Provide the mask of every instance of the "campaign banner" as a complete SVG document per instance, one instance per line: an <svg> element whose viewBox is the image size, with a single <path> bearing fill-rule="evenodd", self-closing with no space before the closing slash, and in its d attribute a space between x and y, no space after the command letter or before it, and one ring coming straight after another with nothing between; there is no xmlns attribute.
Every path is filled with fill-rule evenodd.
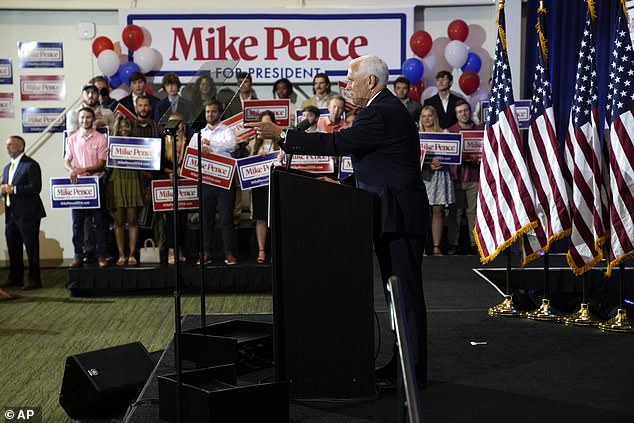
<svg viewBox="0 0 634 423"><path fill-rule="evenodd" d="M352 164L351 157L347 156L346 156L341 157L341 158L339 170L339 179L342 180L354 174L354 172Z"/></svg>
<svg viewBox="0 0 634 423"><path fill-rule="evenodd" d="M155 138L123 137L117 136L110 136L108 139L108 151L107 166L113 168L118 168L138 170L160 170L161 154L161 138Z"/></svg>
<svg viewBox="0 0 634 423"><path fill-rule="evenodd" d="M20 75L20 93L22 101L40 101L44 100L61 101L65 100L65 81L63 75Z"/></svg>
<svg viewBox="0 0 634 423"><path fill-rule="evenodd" d="M174 206L173 192L174 193L172 181L168 179L166 180L153 180L151 185L153 208L154 212L172 211ZM178 210L197 210L199 207L199 199L197 186L197 182L185 179L178 179Z"/></svg>
<svg viewBox="0 0 634 423"><path fill-rule="evenodd" d="M0 84L13 84L12 60L11 58L0 58Z"/></svg>
<svg viewBox="0 0 634 423"><path fill-rule="evenodd" d="M484 130L476 130L474 131L461 131L463 138L463 148L462 161L472 161L477 162L481 161L483 144Z"/></svg>
<svg viewBox="0 0 634 423"><path fill-rule="evenodd" d="M217 62L219 66L209 68L213 80L234 80L237 73L248 72L256 82L271 83L280 78L287 78L296 83L309 83L317 73L324 72L332 76L346 77L349 60L367 54L377 54L387 62L390 74L400 76L402 63L413 54L409 46L409 38L414 29L414 6L401 6L396 7L356 8L305 8L279 9L267 7L238 10L234 9L216 10L193 10L181 13L156 9L119 9L120 29L132 24L139 26L151 36L151 46L161 55L163 65L160 71L150 72L150 76L160 77L170 72L177 72L183 82L196 75L206 62ZM122 46L124 53L132 54Z"/></svg>
<svg viewBox="0 0 634 423"><path fill-rule="evenodd" d="M116 115L119 114L129 118L136 122L137 118L136 114L131 111L120 103L117 103L117 105L112 113Z"/></svg>
<svg viewBox="0 0 634 423"><path fill-rule="evenodd" d="M18 42L18 50L19 64L20 68L63 68L64 64L63 59L63 44L60 42Z"/></svg>
<svg viewBox="0 0 634 423"><path fill-rule="evenodd" d="M22 108L22 132L27 133L42 133L49 125L53 124L49 130L49 132L63 132L65 127L65 121L64 108L43 108L34 107L30 108Z"/></svg>
<svg viewBox="0 0 634 423"><path fill-rule="evenodd" d="M14 110L14 93L0 93L0 118L14 118L15 115Z"/></svg>
<svg viewBox="0 0 634 423"><path fill-rule="evenodd" d="M101 205L100 201L99 182L98 177L93 176L87 177L79 177L76 183L72 183L69 177L57 178L50 178L50 185L51 203L53 209L98 209Z"/></svg>
<svg viewBox="0 0 634 423"><path fill-rule="evenodd" d="M420 132L419 137L421 144L421 150L425 149L425 155L423 156L425 163L429 163L433 158L437 158L442 164L455 165L461 164L462 160L462 133L428 132Z"/></svg>
<svg viewBox="0 0 634 423"><path fill-rule="evenodd" d="M515 107L516 113L518 120L519 129L528 129L530 126L530 117L531 99L527 100L515 100ZM488 100L484 100L480 102L481 106L481 122L486 123L487 119L488 109Z"/></svg>
<svg viewBox="0 0 634 423"><path fill-rule="evenodd" d="M260 113L267 110L270 111L274 114L277 125L284 127L288 127L290 122L290 99L278 99L276 100L245 100L243 103L243 119L244 123L249 123L258 122L258 120Z"/></svg>
<svg viewBox="0 0 634 423"><path fill-rule="evenodd" d="M334 173L334 161L333 157L327 156L305 155L292 155L291 168L294 169L314 173ZM288 160L288 154L285 159Z"/></svg>
<svg viewBox="0 0 634 423"><path fill-rule="evenodd" d="M237 160L237 170L242 190L246 190L263 186L269 186L269 181L270 169L275 161L276 161L280 153L279 151L274 151L262 156L259 155L246 157Z"/></svg>
<svg viewBox="0 0 634 423"><path fill-rule="evenodd" d="M254 128L248 128L244 127L243 117L243 113L238 113L222 121L222 123L233 130L236 137L238 143L246 141L256 136L256 132Z"/></svg>
<svg viewBox="0 0 634 423"><path fill-rule="evenodd" d="M218 155L211 153L207 154L203 153L201 166L203 175L202 176L203 183L225 189L230 189L236 164L236 160L232 158ZM180 176L192 180L197 181L198 177L198 160L197 156L198 152L195 148L187 147L182 165L180 169Z"/></svg>

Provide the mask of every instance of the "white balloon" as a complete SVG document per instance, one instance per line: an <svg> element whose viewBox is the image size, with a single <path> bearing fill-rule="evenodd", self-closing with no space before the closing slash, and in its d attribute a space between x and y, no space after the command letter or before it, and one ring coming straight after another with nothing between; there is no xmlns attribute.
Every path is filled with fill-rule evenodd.
<svg viewBox="0 0 634 423"><path fill-rule="evenodd" d="M103 50L99 55L97 59L98 65L103 74L107 76L111 76L118 72L120 64L119 56L112 50Z"/></svg>
<svg viewBox="0 0 634 423"><path fill-rule="evenodd" d="M463 42L458 40L451 40L445 48L445 59L452 67L457 68L461 68L466 62L468 58L468 49L467 45Z"/></svg>
<svg viewBox="0 0 634 423"><path fill-rule="evenodd" d="M110 92L110 97L116 100L120 100L121 99L129 94L128 90L125 88L123 88L127 86L122 84L122 85L115 89Z"/></svg>
<svg viewBox="0 0 634 423"><path fill-rule="evenodd" d="M162 56L158 50L154 49L152 49L155 53L155 65L152 70L158 71L159 70L163 67L163 60Z"/></svg>
<svg viewBox="0 0 634 423"><path fill-rule="evenodd" d="M145 74L151 71L155 68L157 59L157 52L153 49L149 47L141 47L135 51L133 55L133 60L139 67L141 72Z"/></svg>
<svg viewBox="0 0 634 423"><path fill-rule="evenodd" d="M435 74L434 70L436 66L437 62L437 57L434 51L430 50L427 55L423 58L421 60L423 64L424 70L423 74L427 79L431 81L435 80Z"/></svg>

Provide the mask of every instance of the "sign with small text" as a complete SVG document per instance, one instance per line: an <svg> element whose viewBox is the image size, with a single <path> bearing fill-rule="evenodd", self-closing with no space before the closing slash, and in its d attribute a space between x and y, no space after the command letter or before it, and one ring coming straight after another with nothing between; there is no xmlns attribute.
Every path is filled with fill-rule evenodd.
<svg viewBox="0 0 634 423"><path fill-rule="evenodd" d="M457 165L461 164L462 154L462 133L432 132L420 132L419 136L421 144L421 150L425 149L424 161L428 164L433 158L437 158L443 164Z"/></svg>
<svg viewBox="0 0 634 423"><path fill-rule="evenodd" d="M50 178L50 189L52 209L62 209L66 208L75 209L99 209L101 205L100 200L99 179L95 176L89 177L79 177L76 183L72 183L69 177L57 178Z"/></svg>
<svg viewBox="0 0 634 423"><path fill-rule="evenodd" d="M108 139L108 151L107 166L113 168L118 168L140 170L159 170L161 159L161 138L148 138L128 137L110 136Z"/></svg>
<svg viewBox="0 0 634 423"><path fill-rule="evenodd" d="M279 99L277 100L246 100L243 104L243 123L249 123L258 122L260 113L264 111L270 111L274 114L277 125L284 127L289 126L290 118L290 99Z"/></svg>
<svg viewBox="0 0 634 423"><path fill-rule="evenodd" d="M171 180L153 180L151 183L153 206L154 212L172 211L174 206L173 192L173 184ZM199 200L197 182L185 179L179 179L178 184L178 210L194 210L199 208Z"/></svg>
<svg viewBox="0 0 634 423"><path fill-rule="evenodd" d="M211 153L207 154L203 153L201 166L202 172L202 179L203 183L225 189L230 189L236 164L236 160L232 158ZM197 181L198 177L198 153L197 149L189 147L186 150L182 165L180 169L180 176L192 180Z"/></svg>
<svg viewBox="0 0 634 423"><path fill-rule="evenodd" d="M245 190L269 185L269 180L270 170L280 153L279 151L274 151L264 155L259 155L242 158L237 160L237 171L242 189Z"/></svg>

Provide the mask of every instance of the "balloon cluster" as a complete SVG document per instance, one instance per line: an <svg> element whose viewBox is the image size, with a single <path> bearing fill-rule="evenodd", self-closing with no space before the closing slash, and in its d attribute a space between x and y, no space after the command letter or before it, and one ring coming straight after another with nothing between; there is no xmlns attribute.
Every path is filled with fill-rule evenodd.
<svg viewBox="0 0 634 423"><path fill-rule="evenodd" d="M129 50L133 52L133 61L122 61L119 55L115 50L114 44L108 37L102 36L96 37L92 44L92 50L96 58L101 72L108 77L111 88L115 89L123 84L129 85L129 76L134 72L147 73L151 71L160 69L162 62L160 53L156 50L146 45L151 41L142 28L134 24L130 24L125 27L122 32L122 41Z"/></svg>
<svg viewBox="0 0 634 423"><path fill-rule="evenodd" d="M445 58L448 64L455 68L460 68L462 72L459 78L459 87L465 95L470 96L476 92L480 84L479 72L482 65L481 58L475 53L469 52L469 48L465 42L469 33L468 25L463 20L457 19L450 23L447 30L450 41L445 48ZM402 73L411 82L410 98L419 102L423 90L421 79L426 70L431 71L436 63L436 58L432 49L433 42L431 36L425 31L420 30L413 33L410 39L410 47L417 57L406 59L402 65Z"/></svg>

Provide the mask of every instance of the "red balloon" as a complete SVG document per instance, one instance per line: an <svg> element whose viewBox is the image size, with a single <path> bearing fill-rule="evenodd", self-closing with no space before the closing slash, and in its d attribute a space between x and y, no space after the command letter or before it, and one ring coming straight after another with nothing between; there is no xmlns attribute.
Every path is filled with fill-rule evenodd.
<svg viewBox="0 0 634 423"><path fill-rule="evenodd" d="M422 58L428 54L432 47L432 39L430 35L425 31L420 30L413 33L410 39L410 46L413 52L418 56Z"/></svg>
<svg viewBox="0 0 634 423"><path fill-rule="evenodd" d="M472 71L466 71L461 74L459 81L459 85L464 94L469 95L473 94L478 88L480 84L480 80L478 74Z"/></svg>
<svg viewBox="0 0 634 423"><path fill-rule="evenodd" d="M469 30L468 25L462 20L458 19L451 22L448 27L448 35L451 40L458 40L464 42L468 36Z"/></svg>
<svg viewBox="0 0 634 423"><path fill-rule="evenodd" d="M125 27L122 32L122 40L127 47L132 51L136 50L142 46L144 39L144 34L142 28L134 24L130 24Z"/></svg>
<svg viewBox="0 0 634 423"><path fill-rule="evenodd" d="M92 50L95 57L98 57L101 52L105 50L113 50L114 46L113 42L107 37L103 36L99 36L93 41L92 46Z"/></svg>
<svg viewBox="0 0 634 423"><path fill-rule="evenodd" d="M409 98L414 101L419 102L420 102L421 96L424 89L424 87L422 81L417 82L419 83L414 84L410 84Z"/></svg>

